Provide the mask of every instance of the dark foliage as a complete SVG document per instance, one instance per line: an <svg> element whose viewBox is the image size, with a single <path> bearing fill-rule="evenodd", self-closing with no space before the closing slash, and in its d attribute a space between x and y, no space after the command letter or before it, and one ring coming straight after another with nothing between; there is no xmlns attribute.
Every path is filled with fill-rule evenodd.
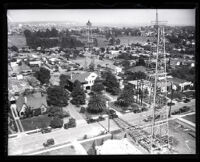
<svg viewBox="0 0 200 162"><path fill-rule="evenodd" d="M68 93L61 87L59 86L52 86L54 87L49 87L47 90L47 103L50 107L51 105L53 106L64 107L68 105L68 101L69 97Z"/></svg>

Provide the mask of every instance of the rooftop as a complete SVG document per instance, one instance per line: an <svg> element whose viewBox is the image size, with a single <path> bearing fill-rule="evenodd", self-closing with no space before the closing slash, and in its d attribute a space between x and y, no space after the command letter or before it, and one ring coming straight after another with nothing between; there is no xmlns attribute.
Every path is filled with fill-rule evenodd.
<svg viewBox="0 0 200 162"><path fill-rule="evenodd" d="M127 70L128 71L132 72L133 73L139 72L140 71L146 73L146 68L143 66L136 66L134 67L133 67Z"/></svg>
<svg viewBox="0 0 200 162"><path fill-rule="evenodd" d="M110 154L110 155L113 154L141 154L143 153L139 150L133 145L125 138L126 139L118 140L108 140L104 142L102 146L98 146L96 147L97 151L97 154L103 155Z"/></svg>

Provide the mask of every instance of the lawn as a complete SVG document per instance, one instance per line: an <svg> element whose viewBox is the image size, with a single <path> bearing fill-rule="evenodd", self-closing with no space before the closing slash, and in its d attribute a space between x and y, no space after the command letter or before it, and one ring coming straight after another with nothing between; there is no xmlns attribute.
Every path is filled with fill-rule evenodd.
<svg viewBox="0 0 200 162"><path fill-rule="evenodd" d="M196 122L196 118L195 114L191 115L188 115L182 118L185 119L191 122L195 123Z"/></svg>
<svg viewBox="0 0 200 162"><path fill-rule="evenodd" d="M126 110L136 109L140 107L142 106L137 105L139 104L133 103L132 106L127 107L123 107L125 108L119 106L115 106L113 102L112 102L108 104L110 105L109 106L119 112L123 113L124 114Z"/></svg>
<svg viewBox="0 0 200 162"><path fill-rule="evenodd" d="M24 119L22 119L21 122L23 126L25 131L28 131L33 130L39 128L41 128L49 126L51 119L47 114L43 115L38 115L40 116Z"/></svg>
<svg viewBox="0 0 200 162"><path fill-rule="evenodd" d="M185 91L187 92L183 92L183 93L186 97L190 97L195 98L195 91Z"/></svg>

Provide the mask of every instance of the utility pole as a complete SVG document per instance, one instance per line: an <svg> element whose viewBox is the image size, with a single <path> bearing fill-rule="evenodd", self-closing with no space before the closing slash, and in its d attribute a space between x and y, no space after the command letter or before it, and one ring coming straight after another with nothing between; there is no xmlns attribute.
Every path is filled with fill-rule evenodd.
<svg viewBox="0 0 200 162"><path fill-rule="evenodd" d="M110 111L108 103L110 101L106 101L106 106L108 110L108 132L110 132Z"/></svg>

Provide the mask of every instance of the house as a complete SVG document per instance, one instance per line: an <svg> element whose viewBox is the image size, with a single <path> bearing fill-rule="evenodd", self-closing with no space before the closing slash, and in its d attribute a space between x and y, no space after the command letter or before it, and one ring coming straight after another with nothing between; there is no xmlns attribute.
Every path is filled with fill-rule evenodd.
<svg viewBox="0 0 200 162"><path fill-rule="evenodd" d="M22 79L19 80L15 78L8 78L8 88L9 92L14 94L14 93L18 92L16 93L22 92L26 89L28 89L32 88L28 83L26 80Z"/></svg>
<svg viewBox="0 0 200 162"><path fill-rule="evenodd" d="M72 91L73 85L73 83L77 80L81 83L84 90L90 90L91 88L92 85L93 87L94 82L98 75L97 73L93 72L86 72L82 73L74 73L76 74L70 73L70 80L69 78L67 85L66 83L66 88L70 91Z"/></svg>
<svg viewBox="0 0 200 162"><path fill-rule="evenodd" d="M122 72L122 67L118 67L116 66L114 70L115 74L117 75Z"/></svg>
<svg viewBox="0 0 200 162"><path fill-rule="evenodd" d="M41 61L40 60L38 61L30 61L29 64L30 67L36 67L34 66L39 67L41 66Z"/></svg>
<svg viewBox="0 0 200 162"><path fill-rule="evenodd" d="M172 84L173 84L176 89L182 91L186 90L193 86L193 83L185 80L173 77L174 78L168 78L167 80Z"/></svg>
<svg viewBox="0 0 200 162"><path fill-rule="evenodd" d="M146 73L146 68L143 66L137 66L133 67L127 70L128 71L134 73L138 72L142 72Z"/></svg>
<svg viewBox="0 0 200 162"><path fill-rule="evenodd" d="M39 110L41 113L42 114L46 112L48 107L47 108L46 96L44 95L42 96L40 92L36 92L38 93L35 93L31 95L25 96L21 95L17 98L16 103L16 108L19 115L19 117L23 117L25 112L28 107L30 107L33 112L34 115L35 113L35 112Z"/></svg>

